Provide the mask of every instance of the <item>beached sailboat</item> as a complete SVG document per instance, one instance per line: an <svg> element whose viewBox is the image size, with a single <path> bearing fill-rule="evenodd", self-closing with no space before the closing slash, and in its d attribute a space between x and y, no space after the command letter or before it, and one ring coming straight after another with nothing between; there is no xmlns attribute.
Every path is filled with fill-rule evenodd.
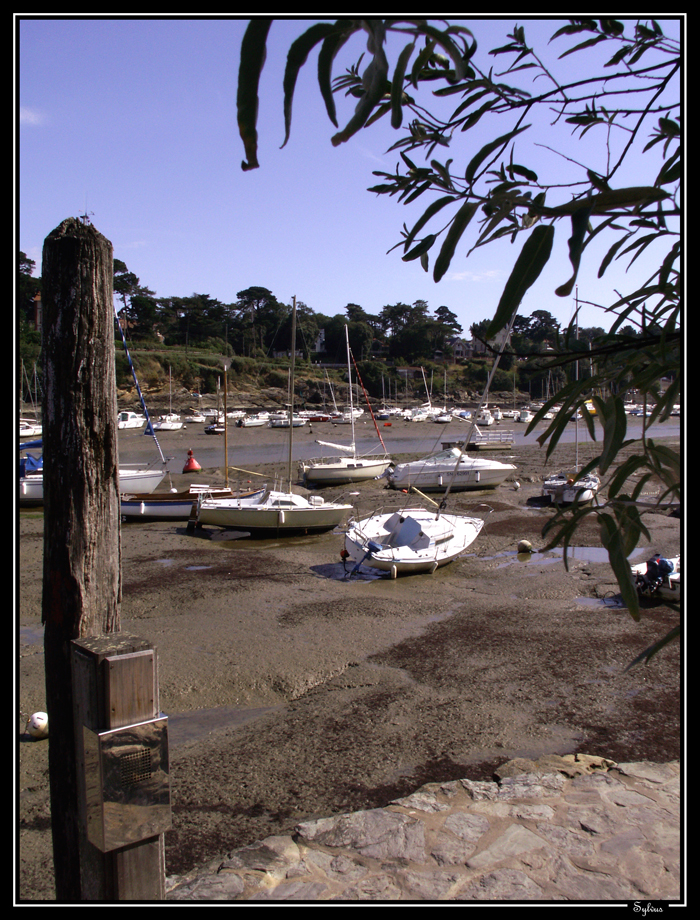
<svg viewBox="0 0 700 920"><path fill-rule="evenodd" d="M355 441L355 413L353 404L351 370L351 354L348 335L348 328L346 324L345 328L350 398L350 418L352 442L348 445L343 445L317 440L319 445L347 452L347 456L334 456L303 461L299 465L299 471L307 484L321 485L344 484L376 478L382 475L391 464L391 459L386 453L386 448L383 456L358 456ZM377 430L381 445L384 446L381 436Z"/></svg>
<svg viewBox="0 0 700 920"><path fill-rule="evenodd" d="M288 477L287 490L265 489L262 494L251 497L217 498L204 494L199 497L197 507L197 525L212 525L248 532L253 536L277 536L318 533L331 530L343 521L352 509L352 505L326 501L320 496L311 496L307 498L292 491L291 471L292 463L294 392L293 384L296 330L296 298L294 298L292 316L292 345L291 352L289 424Z"/></svg>
<svg viewBox="0 0 700 920"><path fill-rule="evenodd" d="M182 428L184 424L179 415L172 412L172 387L171 368L169 368L169 411L166 415L161 415L156 422L151 423L152 429L157 431L172 430L178 430Z"/></svg>
<svg viewBox="0 0 700 920"><path fill-rule="evenodd" d="M591 473L581 476L571 473L561 471L546 478L543 483L541 496L547 498L554 504L571 504L575 502L582 504L592 501L600 486L600 478Z"/></svg>
<svg viewBox="0 0 700 920"><path fill-rule="evenodd" d="M405 574L432 573L439 567L451 562L476 539L484 524L484 519L470 516L438 513L434 510L417 507L387 511L381 510L361 520L349 522L345 537L345 558L356 564L353 573L363 565L388 573L392 579Z"/></svg>
<svg viewBox="0 0 700 920"><path fill-rule="evenodd" d="M579 436L578 421L581 416L578 409L572 418L575 422L575 468L573 472L560 471L546 478L543 483L542 492L542 497L547 498L554 504L561 505L576 503L581 504L593 501L601 485L601 479L591 471L582 475L579 472ZM575 369L575 379L578 380L579 366L576 360ZM578 314L578 291L576 287L576 317ZM578 321L576 327L576 336L578 339Z"/></svg>
<svg viewBox="0 0 700 920"><path fill-rule="evenodd" d="M361 520L349 520L342 557L355 563L351 576L363 565L386 572L394 579L399 575L425 572L432 573L439 567L456 559L478 536L485 524L482 518L462 514L444 513L448 496L453 489L459 488L457 481L462 459L468 460L460 447L445 450L434 465L435 478L429 478L427 489L438 485L444 496L440 505L424 496L434 509L405 507L386 512L381 510ZM422 493L426 487L416 488L414 479L426 465L426 461L419 461L417 467L410 464L399 465L389 476L391 484L396 488ZM487 381L480 408L486 407L489 388L500 357L500 352L495 360ZM396 471L407 467L405 486L398 485ZM481 476L477 477L473 468L468 488L480 487ZM495 461L483 461L488 465L496 463L496 467L506 467L503 477L516 468L510 464L499 464ZM508 340L515 316L513 312L503 344ZM451 470L446 465L438 472L443 461L450 464Z"/></svg>

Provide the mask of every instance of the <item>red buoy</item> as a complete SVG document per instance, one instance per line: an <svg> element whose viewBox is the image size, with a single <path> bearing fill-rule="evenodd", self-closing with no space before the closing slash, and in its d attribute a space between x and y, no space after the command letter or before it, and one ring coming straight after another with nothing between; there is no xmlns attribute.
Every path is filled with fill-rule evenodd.
<svg viewBox="0 0 700 920"><path fill-rule="evenodd" d="M188 459L183 468L183 473L193 472L201 470L201 466L196 460L193 455L193 451L190 449L188 452Z"/></svg>

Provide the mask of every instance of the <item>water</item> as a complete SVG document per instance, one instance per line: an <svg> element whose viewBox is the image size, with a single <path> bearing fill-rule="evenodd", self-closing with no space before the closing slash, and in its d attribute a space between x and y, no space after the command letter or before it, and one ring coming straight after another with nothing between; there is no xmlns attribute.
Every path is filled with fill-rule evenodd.
<svg viewBox="0 0 700 920"><path fill-rule="evenodd" d="M288 433L283 429L239 429L232 427L228 433L228 463L233 468L232 479L239 477L242 483L257 481L255 474L248 476L248 467L265 463L286 463L288 456ZM442 441L461 441L469 430L464 423L455 421L443 426L427 422L420 424L401 421L392 424L392 428L379 428L389 453L397 454L406 453L430 454L440 450ZM166 457L174 457L171 470L178 473L177 464L185 461L188 449L192 449L195 457L203 469L221 467L224 462L224 436L209 436L204 434L201 426L191 425L178 431L159 433L159 442ZM316 444L316 438L342 444L350 443L349 426L335 426L329 423L317 423L295 430L292 457L293 465L300 461L334 453L333 449ZM125 430L118 433L121 462L138 462L152 453L151 459L157 459L157 450L151 439L139 432ZM356 426L355 434L358 453L382 451L371 419ZM516 464L518 445L537 446L537 438L545 429L546 423L540 423L535 431L525 436L526 426L508 422L502 424L501 430L513 427ZM656 424L647 429L648 437L680 437L680 419L674 417L661 424ZM642 418L627 417L627 433L629 438L640 438L642 433ZM576 439L576 426L572 422L561 435L560 443L573 444ZM592 443L585 426L579 425L578 436L580 444ZM506 459L505 452L499 452L499 459Z"/></svg>
<svg viewBox="0 0 700 920"><path fill-rule="evenodd" d="M200 740L208 735L213 735L232 728L239 728L260 718L267 713L282 708L281 706L252 708L220 707L199 710L168 716L168 738L170 743L175 746Z"/></svg>
<svg viewBox="0 0 700 920"><path fill-rule="evenodd" d="M497 554L492 557L481 557L485 561L503 560L497 568L504 567L516 563L525 565L532 564L540 565L545 564L551 564L562 561L564 557L564 549L560 546L544 552L520 553L512 551ZM567 560L580 561L594 563L608 563L608 554L606 549L602 547L578 546L568 546L566 553ZM638 547L629 555L630 560L649 551L643 547Z"/></svg>

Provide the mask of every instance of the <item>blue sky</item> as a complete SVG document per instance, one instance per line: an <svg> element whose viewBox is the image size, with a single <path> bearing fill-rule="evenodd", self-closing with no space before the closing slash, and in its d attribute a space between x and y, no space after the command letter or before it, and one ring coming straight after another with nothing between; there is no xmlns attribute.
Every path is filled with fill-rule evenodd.
<svg viewBox="0 0 700 920"><path fill-rule="evenodd" d="M244 153L237 129L235 104L240 42L247 20L214 18L70 18L20 18L16 48L18 84L17 246L40 265L43 240L63 219L88 211L96 228L114 243L114 255L159 296L206 294L230 304L241 290L256 284L267 288L288 304L294 295L316 312L333 315L355 302L374 315L388 304L426 300L432 310L446 304L465 328L492 315L520 245L502 241L465 257L466 245L458 249L448 273L438 285L415 263L402 263L400 249L387 253L399 240L402 224L412 225L431 201L424 196L408 207L366 190L378 181L371 170L394 171L400 156L385 151L400 135L381 122L334 149L329 141L335 130L327 118L315 78L316 54L311 56L297 84L290 141L283 150L282 77L287 48L315 20L283 19L273 23L261 88L258 170L242 172ZM559 222L552 262L522 303L523 314L546 309L565 325L572 318L573 298L558 298L553 290L571 276L566 243L569 228ZM502 19L466 20L484 51L503 44L516 22L525 26L526 36L552 63L568 44L547 47L546 40L564 21ZM622 263L615 263L600 282L595 276L609 240L582 266L578 284L580 299L603 303L615 298L614 291L646 279L643 259L625 278ZM567 130L543 141L596 169L603 170L607 149L601 135L590 131L583 146ZM565 159L539 147L540 172L565 170ZM438 153L464 163L495 131L481 136L466 135L471 154ZM357 37L333 73L338 76L365 48ZM610 325L602 311L584 307L580 325ZM586 58L573 54L558 65L570 80ZM640 184L632 163L616 187ZM337 96L340 123L349 118L353 105ZM662 20L665 33L679 36L678 20ZM662 161L661 144L653 152L654 172ZM612 54L608 46L594 51L603 62ZM506 81L521 85L517 74Z"/></svg>

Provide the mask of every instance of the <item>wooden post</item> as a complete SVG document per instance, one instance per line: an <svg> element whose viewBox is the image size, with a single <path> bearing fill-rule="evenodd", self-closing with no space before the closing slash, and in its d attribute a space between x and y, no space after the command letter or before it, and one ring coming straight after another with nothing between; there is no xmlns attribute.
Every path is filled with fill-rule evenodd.
<svg viewBox="0 0 700 920"><path fill-rule="evenodd" d="M45 628L46 703L50 721L49 766L52 827L57 900L70 903L82 900L70 641L82 637L117 632L120 626L121 562L112 278L113 260L111 243L87 223L69 217L45 239L42 270L44 392L43 407L44 558L42 616Z"/></svg>
<svg viewBox="0 0 700 920"><path fill-rule="evenodd" d="M76 725L97 732L142 723L159 716L157 665L156 651L149 642L119 632L113 635L75 640L72 644L72 662ZM164 900L165 859L163 834L155 834L104 852L88 839L88 785L98 780L86 770L86 753L83 735L76 735L76 757L80 811L82 899L105 901L141 901ZM132 809L126 813L129 832L136 836L139 809ZM166 776L168 758L166 745L162 758ZM167 817L170 814L168 789ZM108 820L116 823L113 815Z"/></svg>

